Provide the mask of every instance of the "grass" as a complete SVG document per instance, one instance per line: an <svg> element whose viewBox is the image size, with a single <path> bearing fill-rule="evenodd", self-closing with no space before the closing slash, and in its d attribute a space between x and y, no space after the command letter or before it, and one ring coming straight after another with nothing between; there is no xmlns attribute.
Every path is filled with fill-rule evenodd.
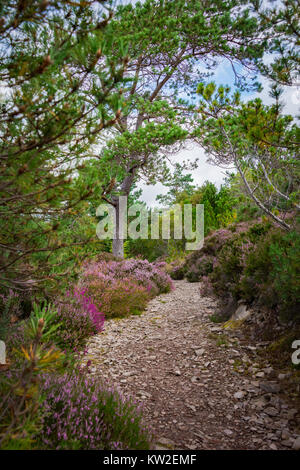
<svg viewBox="0 0 300 470"><path fill-rule="evenodd" d="M214 323L222 323L224 321L221 317L221 316L217 314L213 314L209 317L210 321L212 321Z"/></svg>

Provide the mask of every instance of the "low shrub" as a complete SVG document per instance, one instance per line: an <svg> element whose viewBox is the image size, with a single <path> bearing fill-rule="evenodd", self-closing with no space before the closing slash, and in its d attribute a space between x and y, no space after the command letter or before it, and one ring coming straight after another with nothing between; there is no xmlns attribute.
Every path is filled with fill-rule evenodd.
<svg viewBox="0 0 300 470"><path fill-rule="evenodd" d="M125 399L118 391L103 385L94 377L65 373L59 376L55 375L45 376L41 391L43 399L41 406L43 418L41 431L39 435L43 447L49 449L69 449L73 450L84 449L106 450L123 449L149 449L151 440L150 433L143 425L141 411L132 400Z"/></svg>
<svg viewBox="0 0 300 470"><path fill-rule="evenodd" d="M189 265L189 268L186 273L186 277L189 282L198 282L203 276L207 276L208 274L212 272L214 259L212 256L209 256L204 254L204 255L197 259L194 264Z"/></svg>
<svg viewBox="0 0 300 470"><path fill-rule="evenodd" d="M294 231L287 233L265 221L237 224L226 229L219 230L205 239L203 248L187 257L182 269L186 271L186 277L190 282L201 281L203 285L201 289L202 295L211 295L212 293L225 299L242 299L249 303L255 301L274 309L285 319L299 319L300 290L299 269L300 238L298 233Z"/></svg>
<svg viewBox="0 0 300 470"><path fill-rule="evenodd" d="M83 348L87 338L103 330L105 316L103 312L99 312L97 308L90 298L84 291L75 290L72 292L68 292L64 300L57 300L51 305L45 303L43 307L34 305L40 313L39 315L45 316L51 313L51 318L48 322L47 328L51 329L51 336L45 331L43 337L45 341L56 345L65 352L75 352ZM28 319L9 326L9 334L7 334L6 343L8 353L11 358L14 356L14 350L23 345L27 345L31 340L29 333L32 323L37 316L37 312L33 311Z"/></svg>
<svg viewBox="0 0 300 470"><path fill-rule="evenodd" d="M36 442L35 436L39 431L41 424L41 416L39 412L39 387L41 374L46 373L52 373L55 371L62 371L65 365L65 356L56 346L47 344L47 336L55 329L48 323L50 319L50 315L44 310L39 317L36 314L26 326L27 338L28 342L26 345L20 344L16 347L14 361L7 370L2 371L0 375L1 413L0 440L0 448L9 450L30 449L35 448Z"/></svg>
<svg viewBox="0 0 300 470"><path fill-rule="evenodd" d="M5 341L7 350L7 354L10 358L14 354L14 350L19 347L26 344L25 328L25 324L26 323L22 322L17 324L11 325Z"/></svg>
<svg viewBox="0 0 300 470"><path fill-rule="evenodd" d="M83 273L79 282L79 288L84 289L87 294L92 297L98 309L105 313L107 318L120 317L141 312L145 307L147 302L150 298L163 292L168 292L172 287L172 282L170 277L164 270L164 263L150 263L146 260L133 260L129 260L92 263L85 266Z"/></svg>
<svg viewBox="0 0 300 470"><path fill-rule="evenodd" d="M118 318L133 314L137 314L143 311L146 306L147 302L150 298L151 287L147 290L144 286L138 285L130 279L114 279L108 282L100 278L92 278L88 277L85 284L87 291L92 294L98 307L104 312L107 318Z"/></svg>
<svg viewBox="0 0 300 470"><path fill-rule="evenodd" d="M280 240L272 242L269 249L272 260L272 269L270 275L270 277L273 283L273 287L277 295L280 313L285 317L296 317L300 318L300 239L299 234L295 232L288 233Z"/></svg>
<svg viewBox="0 0 300 470"><path fill-rule="evenodd" d="M67 295L66 301L62 302L56 302L57 313L54 319L53 323L59 325L54 334L52 339L58 346L64 350L76 351L82 348L87 338L99 332L103 329L104 321L104 313L99 311L91 299L85 292L84 290L75 290L72 292L68 292Z"/></svg>
<svg viewBox="0 0 300 470"><path fill-rule="evenodd" d="M170 277L174 280L183 280L185 276L185 267L183 263L179 264L174 263L176 262L171 262L169 266L169 273Z"/></svg>

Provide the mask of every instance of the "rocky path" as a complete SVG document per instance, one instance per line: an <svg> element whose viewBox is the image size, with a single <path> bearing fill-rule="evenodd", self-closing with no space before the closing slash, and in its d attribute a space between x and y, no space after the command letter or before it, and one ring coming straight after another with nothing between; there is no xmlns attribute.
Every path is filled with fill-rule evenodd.
<svg viewBox="0 0 300 470"><path fill-rule="evenodd" d="M137 401L143 403L145 421L151 425L157 438L157 448L190 449L285 449L300 447L299 437L296 430L299 423L299 411L288 406L281 397L280 381L269 364L258 363L255 347L246 345L234 334L225 334L221 326L213 323L209 319L217 307L213 299L200 297L199 284L176 280L174 292L161 295L150 302L146 311L141 315L114 321L107 321L105 332L92 338L88 345L88 353L84 358L92 361L91 372L121 387L124 393L136 397Z"/></svg>

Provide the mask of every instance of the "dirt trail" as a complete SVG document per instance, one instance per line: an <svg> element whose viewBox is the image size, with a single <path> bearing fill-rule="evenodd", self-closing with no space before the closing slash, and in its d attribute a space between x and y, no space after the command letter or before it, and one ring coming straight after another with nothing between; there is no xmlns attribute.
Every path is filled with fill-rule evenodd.
<svg viewBox="0 0 300 470"><path fill-rule="evenodd" d="M92 359L91 372L121 387L125 395L131 395L143 404L145 421L151 425L157 437L157 448L193 449L288 449L295 445L298 437L291 429L297 420L297 410L289 408L280 396L280 382L271 380L273 369L267 365L256 365L255 348L242 344L238 337L225 335L223 329L209 320L210 315L214 313L216 305L214 300L200 296L198 283L188 283L184 281L175 281L175 291L161 295L150 302L146 311L141 315L114 321L107 321L105 332L92 338L89 343L87 359ZM249 373L249 367L255 374Z"/></svg>

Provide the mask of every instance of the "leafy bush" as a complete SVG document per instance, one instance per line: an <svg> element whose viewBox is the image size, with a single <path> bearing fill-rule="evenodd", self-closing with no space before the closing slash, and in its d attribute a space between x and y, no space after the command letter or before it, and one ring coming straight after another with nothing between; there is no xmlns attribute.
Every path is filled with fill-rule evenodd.
<svg viewBox="0 0 300 470"><path fill-rule="evenodd" d="M143 426L140 409L130 400L126 400L118 391L103 385L94 377L65 373L59 376L53 375L46 376L42 386L42 405L43 423L40 438L42 445L49 449L95 449L99 450L116 449L149 449L150 443L150 432Z"/></svg>

